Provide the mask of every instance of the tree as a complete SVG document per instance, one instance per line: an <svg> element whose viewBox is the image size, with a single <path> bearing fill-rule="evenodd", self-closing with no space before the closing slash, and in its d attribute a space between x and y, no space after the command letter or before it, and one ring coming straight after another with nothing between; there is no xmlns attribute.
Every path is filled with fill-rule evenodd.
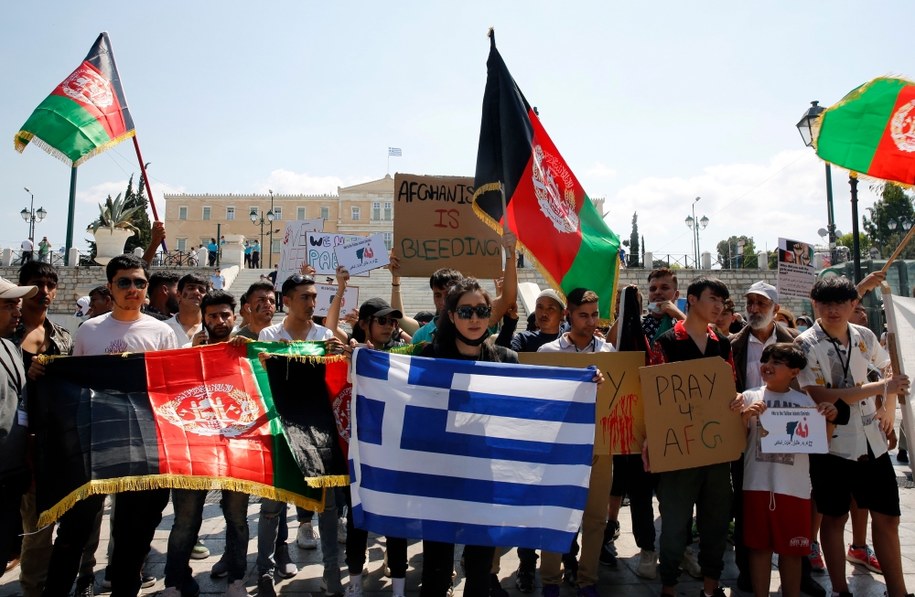
<svg viewBox="0 0 915 597"><path fill-rule="evenodd" d="M753 238L743 235L739 236L732 236L725 240L718 242L716 246L718 263L720 264L722 269L754 269L758 268L758 261L756 253L755 244ZM742 255L739 251L739 244L742 240L744 244Z"/></svg>
<svg viewBox="0 0 915 597"><path fill-rule="evenodd" d="M138 232L127 240L125 247L125 253L132 253L135 247L147 248L151 239L151 224L147 212L148 202L145 191L146 187L144 179L141 174L138 190L133 190L133 175L131 175L126 191L123 195L124 209L127 210L132 208L139 207L130 217L129 221L137 228ZM88 241L90 252L90 257L94 259L96 254L95 241ZM107 202L113 202L112 196L107 196Z"/></svg>
<svg viewBox="0 0 915 597"><path fill-rule="evenodd" d="M637 221L637 212L634 212L632 219L632 228L629 240L628 267L639 267L640 259L638 226Z"/></svg>
<svg viewBox="0 0 915 597"><path fill-rule="evenodd" d="M879 192L881 196L867 211L869 215L865 215L863 219L863 228L870 241L867 247L864 246L864 235L860 235L860 246L862 258L867 258L867 249L872 245L879 250L883 258L889 257L915 222L915 209L913 209L913 197L900 186L890 182L886 182L872 187L875 192ZM915 244L909 243L899 256L905 259L915 259ZM852 246L850 241L847 246Z"/></svg>

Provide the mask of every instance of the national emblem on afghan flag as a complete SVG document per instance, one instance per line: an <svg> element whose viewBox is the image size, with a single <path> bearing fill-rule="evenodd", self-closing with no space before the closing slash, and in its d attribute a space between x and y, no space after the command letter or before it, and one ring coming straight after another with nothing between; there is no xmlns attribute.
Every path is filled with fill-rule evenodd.
<svg viewBox="0 0 915 597"><path fill-rule="evenodd" d="M488 75L484 94L481 127L475 177L474 211L495 230L504 224L517 235L519 242L551 286L565 294L580 286L598 293L601 319L611 319L619 264L619 238L609 228L542 126L538 116L530 106L510 74L495 45L494 34L490 31L491 47L487 63Z"/></svg>
<svg viewBox="0 0 915 597"><path fill-rule="evenodd" d="M37 434L36 491L41 526L56 520L79 499L94 495L155 488L227 489L300 505L313 511L323 509L322 487L346 483L346 456L340 446L332 405L344 395L348 411L347 361L341 357L324 357L323 343L253 343L240 347L224 344L142 354L55 358L47 363L46 375L40 379L28 404L30 427Z"/></svg>
<svg viewBox="0 0 915 597"><path fill-rule="evenodd" d="M29 143L33 142L52 155L75 167L97 154L134 135L134 128L118 73L108 34L102 32L84 60L67 78L63 80L35 110L14 137L15 150L22 152Z"/></svg>
<svg viewBox="0 0 915 597"><path fill-rule="evenodd" d="M910 185L915 184L915 83L904 79L880 77L862 85L849 93L840 101L823 112L818 120L819 126L813 135L817 154L824 160L844 168L873 177Z"/></svg>

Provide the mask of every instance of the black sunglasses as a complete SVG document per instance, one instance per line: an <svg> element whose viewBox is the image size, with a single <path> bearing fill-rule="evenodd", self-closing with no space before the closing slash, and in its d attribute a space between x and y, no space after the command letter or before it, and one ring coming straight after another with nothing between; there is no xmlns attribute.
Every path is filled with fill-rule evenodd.
<svg viewBox="0 0 915 597"><path fill-rule="evenodd" d="M148 284L148 280L141 278L131 278L123 277L116 280L116 285L119 289L124 290L129 289L132 285L136 288L140 290L145 289Z"/></svg>
<svg viewBox="0 0 915 597"><path fill-rule="evenodd" d="M378 324L383 326L389 323L396 326L399 320L396 318L388 316L373 316L373 318Z"/></svg>
<svg viewBox="0 0 915 597"><path fill-rule="evenodd" d="M296 285L307 284L314 284L315 280L313 276L309 275L295 274L287 280L291 282Z"/></svg>
<svg viewBox="0 0 915 597"><path fill-rule="evenodd" d="M470 320L475 313L478 318L487 320L490 318L492 310L490 306L481 305L479 306L473 306L466 305L455 308L455 312L458 318L466 320Z"/></svg>

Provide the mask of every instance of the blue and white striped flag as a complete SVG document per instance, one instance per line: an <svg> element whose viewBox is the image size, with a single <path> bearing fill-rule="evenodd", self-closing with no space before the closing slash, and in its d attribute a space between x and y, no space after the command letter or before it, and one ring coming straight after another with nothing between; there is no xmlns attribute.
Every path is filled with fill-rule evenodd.
<svg viewBox="0 0 915 597"><path fill-rule="evenodd" d="M402 157L402 152L401 148L393 147L389 147L388 149L389 153L389 158L390 156L397 157Z"/></svg>
<svg viewBox="0 0 915 597"><path fill-rule="evenodd" d="M413 357L359 348L354 356L352 438L349 449L354 525L384 535L475 545L518 546L566 553L580 525L587 497L593 449L596 390L592 369L559 368Z"/></svg>

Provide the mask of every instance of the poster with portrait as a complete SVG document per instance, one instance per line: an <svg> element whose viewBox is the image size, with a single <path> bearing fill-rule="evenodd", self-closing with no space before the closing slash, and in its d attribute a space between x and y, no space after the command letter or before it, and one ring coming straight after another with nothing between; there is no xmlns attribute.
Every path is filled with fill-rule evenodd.
<svg viewBox="0 0 915 597"><path fill-rule="evenodd" d="M780 297L809 298L810 291L816 279L816 270L814 266L814 248L812 243L784 238L780 238L778 248L777 286Z"/></svg>

